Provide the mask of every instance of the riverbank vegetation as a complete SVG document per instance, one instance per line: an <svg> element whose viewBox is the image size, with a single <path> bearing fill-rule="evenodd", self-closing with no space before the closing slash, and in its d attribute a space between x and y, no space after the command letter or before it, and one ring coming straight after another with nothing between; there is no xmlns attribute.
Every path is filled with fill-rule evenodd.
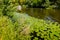
<svg viewBox="0 0 60 40"><path fill-rule="evenodd" d="M20 11L16 8L20 5L27 8L28 6L28 8L32 7L32 8L36 7L40 8L44 7L42 8L50 8L50 6L54 5L59 6L57 8L59 8L60 5L59 4L59 0L54 1L54 0L53 1L45 0L37 0L39 1L35 0L30 0L32 1L28 0L22 0L24 1L20 0L0 0L0 40L60 40L60 24L57 22L52 22L49 20L37 19L39 18L32 17L25 13L23 13L25 14L21 13L21 9ZM54 7L52 9L57 7L52 6ZM32 3L31 4L31 2L32 2ZM57 2L57 3L56 4L56 2ZM52 4L51 5L51 3L52 3Z"/></svg>
<svg viewBox="0 0 60 40"><path fill-rule="evenodd" d="M5 3L3 4L8 4L13 3L13 4L17 3L23 6L29 7L32 8L46 8L50 7L55 8L60 8L60 1L58 0L1 0L0 3L0 5L2 1L3 3L1 4Z"/></svg>

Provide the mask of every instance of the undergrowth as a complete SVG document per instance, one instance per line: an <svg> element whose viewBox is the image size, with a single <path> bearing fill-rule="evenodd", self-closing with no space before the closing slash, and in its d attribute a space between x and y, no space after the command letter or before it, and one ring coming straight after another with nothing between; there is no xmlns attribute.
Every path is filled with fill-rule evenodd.
<svg viewBox="0 0 60 40"><path fill-rule="evenodd" d="M16 9L17 3L15 6L13 2L13 4L8 3L10 4L5 3L7 4L2 3L2 5L0 5L0 40L60 40L60 24L59 24L56 22L47 21L42 19L38 19L27 15L25 14L18 13L15 9Z"/></svg>
<svg viewBox="0 0 60 40"><path fill-rule="evenodd" d="M1 16L0 19L0 40L60 40L60 24L56 23L58 22L55 23L50 21L46 21L41 19L39 19L32 17L28 16L30 17L23 17L23 15L27 16L24 14L20 14L21 18L20 16L19 19L18 19L14 22L11 20L12 19L7 16Z"/></svg>

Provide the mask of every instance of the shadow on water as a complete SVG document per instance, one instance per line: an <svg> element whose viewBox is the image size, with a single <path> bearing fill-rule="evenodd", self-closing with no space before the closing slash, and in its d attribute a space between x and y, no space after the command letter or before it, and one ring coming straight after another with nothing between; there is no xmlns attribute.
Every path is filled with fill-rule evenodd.
<svg viewBox="0 0 60 40"><path fill-rule="evenodd" d="M60 23L60 10L58 9L47 9L35 8L25 8L27 9L22 9L22 12L25 13L26 13L31 16L37 18L46 20L50 20L54 22L56 21Z"/></svg>
<svg viewBox="0 0 60 40"><path fill-rule="evenodd" d="M60 23L60 9L50 9L49 11L49 15L52 16L50 17Z"/></svg>

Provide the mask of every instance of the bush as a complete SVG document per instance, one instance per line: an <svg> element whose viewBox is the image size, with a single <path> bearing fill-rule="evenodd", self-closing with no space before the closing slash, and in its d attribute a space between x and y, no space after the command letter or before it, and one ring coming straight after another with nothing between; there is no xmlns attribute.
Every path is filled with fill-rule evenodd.
<svg viewBox="0 0 60 40"><path fill-rule="evenodd" d="M45 21L45 20L37 19L37 18L33 18L33 17L23 17L19 19L22 19L22 20L20 20L22 22L22 20L24 20L24 23L22 25L23 26L23 30L20 32L20 37L19 38L20 38L20 40L60 40L60 32L59 31L60 31L60 24L57 23L57 22ZM24 19L22 19L22 18L24 18ZM23 16L23 14L22 15ZM21 16L21 15L20 16ZM25 19L25 20L24 19Z"/></svg>
<svg viewBox="0 0 60 40"><path fill-rule="evenodd" d="M0 7L0 14L1 16L0 16L0 40L60 40L60 24L57 23L57 22L46 21L46 20L38 19L33 17L31 17L25 14L21 14L16 12L16 13L14 9L15 9L14 4L12 5L10 4L9 5L6 4L6 5L4 4L4 6L3 7ZM6 15L4 15L4 12ZM5 2L6 3L6 2ZM15 5L16 6L16 5ZM7 7L8 6L8 7ZM12 8L13 8L13 9Z"/></svg>
<svg viewBox="0 0 60 40"><path fill-rule="evenodd" d="M2 16L0 17L0 40L60 40L60 25L58 23L54 23L54 22L46 21L41 19L33 18L33 17L31 17L24 14L20 14L20 16L19 19L16 20L14 23L8 16ZM20 20L20 21L19 21Z"/></svg>
<svg viewBox="0 0 60 40"><path fill-rule="evenodd" d="M0 40L14 40L15 34L13 30L13 26L14 27L10 19L6 16L1 16L0 19Z"/></svg>

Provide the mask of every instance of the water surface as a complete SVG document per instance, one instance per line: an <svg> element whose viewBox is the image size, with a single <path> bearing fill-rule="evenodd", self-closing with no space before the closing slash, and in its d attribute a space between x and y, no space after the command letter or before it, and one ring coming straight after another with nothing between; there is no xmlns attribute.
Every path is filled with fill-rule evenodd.
<svg viewBox="0 0 60 40"><path fill-rule="evenodd" d="M56 21L60 23L60 9L48 9L36 8L25 8L27 9L22 9L22 12L27 14L31 16L36 18L43 19L47 20Z"/></svg>

